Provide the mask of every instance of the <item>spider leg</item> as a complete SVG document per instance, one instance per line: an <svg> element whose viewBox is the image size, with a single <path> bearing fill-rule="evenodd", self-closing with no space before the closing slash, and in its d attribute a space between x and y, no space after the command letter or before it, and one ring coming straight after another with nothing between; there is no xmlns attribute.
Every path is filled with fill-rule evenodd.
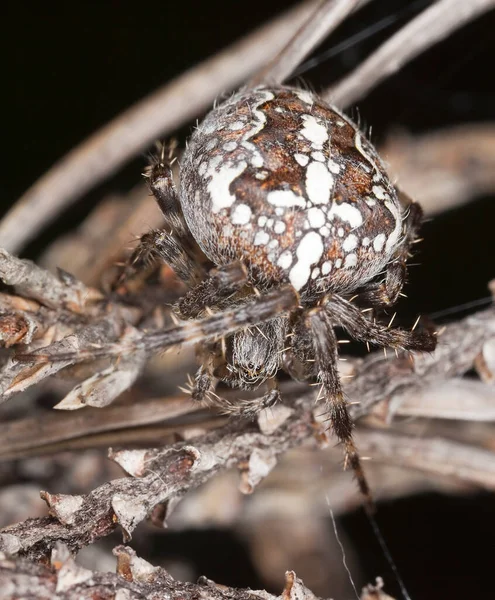
<svg viewBox="0 0 495 600"><path fill-rule="evenodd" d="M334 323L344 328L356 340L370 343L380 346L415 351L433 351L436 346L436 338L433 332L426 330L416 330L410 331L398 328L391 329L387 325L373 322L367 318L355 304L335 294L326 297L322 304Z"/></svg>
<svg viewBox="0 0 495 600"><path fill-rule="evenodd" d="M148 334L143 336L140 343L148 350L156 350L182 343L194 343L217 336L225 336L239 330L271 319L289 311L299 305L299 299L297 293L291 285L285 285L273 291L252 299L247 303L213 315L197 321L190 321L161 332Z"/></svg>
<svg viewBox="0 0 495 600"><path fill-rule="evenodd" d="M236 398L232 400L219 396L215 392L217 381L222 378L228 368L228 364L222 352L220 342L198 344L197 352L201 365L197 371L191 386L191 399L196 402L202 402L210 404L222 413L231 416L235 416L253 420L262 409L274 406L280 399L280 394L277 377L273 377L267 380L267 390L262 397L243 399Z"/></svg>
<svg viewBox="0 0 495 600"><path fill-rule="evenodd" d="M208 308L216 306L243 287L248 281L247 269L240 262L235 262L228 265L216 268L211 270L208 277L199 283L191 289L177 302L176 307L179 316L184 319L198 318Z"/></svg>
<svg viewBox="0 0 495 600"><path fill-rule="evenodd" d="M237 331L280 316L291 311L299 305L299 298L297 293L291 285L285 285L273 291L251 299L244 304L212 315L196 321L189 321L164 330L160 332L148 333L141 333L139 338L131 342L102 344L91 349L77 352L59 352L53 351L49 354L45 354L46 349L42 348L30 354L17 354L16 359L20 361L50 362L70 360L74 363L103 357L118 356L125 352L132 352L138 349L142 349L148 352L163 350L182 343L187 344L195 343L221 336L226 336Z"/></svg>
<svg viewBox="0 0 495 600"><path fill-rule="evenodd" d="M360 490L366 500L367 510L374 512L374 504L371 496L371 492L352 435L353 423L349 413L340 380L338 369L338 344L333 325L329 314L324 307L318 307L309 311L306 316L306 324L312 335L316 371L318 379L322 386L323 398L328 408L329 420L333 430L344 448L345 458L345 465L349 464L353 471Z"/></svg>
<svg viewBox="0 0 495 600"><path fill-rule="evenodd" d="M187 248L182 245L182 241L175 234L173 230L168 232L164 229L157 229L144 234L127 262L123 267L116 284L118 286L131 277L137 269L144 265L160 262L170 265L178 277L189 285L193 284L201 280L205 276L206 271Z"/></svg>
<svg viewBox="0 0 495 600"><path fill-rule="evenodd" d="M360 293L359 298L375 307L388 307L395 304L402 289L406 281L407 272L406 265L412 245L415 243L418 231L422 221L423 215L421 207L416 203L410 202L406 209L403 225L404 236L401 245L395 255L387 266L385 280L379 283L368 285L366 290ZM404 203L404 194L399 191L399 195Z"/></svg>
<svg viewBox="0 0 495 600"><path fill-rule="evenodd" d="M266 392L261 397L249 398L236 398L232 400L219 396L215 393L213 403L214 407L222 413L227 415L249 420L254 420L262 410L273 407L281 398L277 379L274 377L267 380L268 388Z"/></svg>
<svg viewBox="0 0 495 600"><path fill-rule="evenodd" d="M281 397L276 377L267 380L268 388L263 396L251 399L236 399L235 401L224 406L220 405L223 411L230 415L250 420L254 420L262 410L272 407L280 401Z"/></svg>
<svg viewBox="0 0 495 600"><path fill-rule="evenodd" d="M184 218L174 181L172 171L172 166L176 160L176 142L172 141L168 143L157 143L157 152L151 156L150 161L143 174L147 181L148 186L156 201L166 221L172 224L179 235L186 236L189 234L187 225Z"/></svg>
<svg viewBox="0 0 495 600"><path fill-rule="evenodd" d="M207 260L189 231L183 215L172 175L171 165L175 159L173 154L175 147L163 145L157 155L152 160L145 172L149 187L165 219L166 227L162 229L152 231L142 236L137 247L124 267L117 281L117 286L130 277L140 265L160 261L170 265L179 278L189 286L195 285L206 276L205 264Z"/></svg>
<svg viewBox="0 0 495 600"><path fill-rule="evenodd" d="M212 393L215 389L215 380L213 372L214 368L211 359L207 359L199 368L194 377L191 392L191 399L195 402L202 403L207 401Z"/></svg>

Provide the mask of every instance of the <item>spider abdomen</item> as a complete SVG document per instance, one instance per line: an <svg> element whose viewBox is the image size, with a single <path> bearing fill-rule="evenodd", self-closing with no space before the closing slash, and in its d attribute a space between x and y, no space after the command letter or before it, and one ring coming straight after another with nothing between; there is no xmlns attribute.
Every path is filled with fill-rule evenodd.
<svg viewBox="0 0 495 600"><path fill-rule="evenodd" d="M258 286L267 287L282 282L290 282L305 298L331 291L349 291L367 282L380 272L400 245L403 237L403 208L376 152L352 121L308 91L284 87L241 91L209 113L192 137L181 164L180 203L189 228L206 255L218 266L240 259L246 265Z"/></svg>

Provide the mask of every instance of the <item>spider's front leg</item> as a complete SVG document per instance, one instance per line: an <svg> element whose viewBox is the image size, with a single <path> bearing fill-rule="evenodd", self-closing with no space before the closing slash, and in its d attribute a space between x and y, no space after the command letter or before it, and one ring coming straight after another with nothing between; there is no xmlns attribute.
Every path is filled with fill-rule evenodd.
<svg viewBox="0 0 495 600"><path fill-rule="evenodd" d="M350 465L355 475L360 490L366 500L367 509L373 513L374 505L370 490L352 434L353 424L342 389L338 369L338 344L331 318L324 306L320 306L307 312L305 318L306 327L313 340L313 350L317 377L322 386L323 399L328 407L329 420L336 436L343 446L345 455L345 466Z"/></svg>
<svg viewBox="0 0 495 600"><path fill-rule="evenodd" d="M205 265L207 261L202 252L190 233L183 216L172 175L171 166L175 160L173 154L174 146L168 150L163 145L159 154L153 158L145 173L150 190L154 196L165 219L165 228L151 231L142 236L136 248L123 268L116 283L116 287L132 276L140 266L161 261L171 266L177 276L189 286L195 285L205 277L207 272Z"/></svg>
<svg viewBox="0 0 495 600"><path fill-rule="evenodd" d="M211 398L215 391L217 380L215 376L215 369L221 356L220 345L216 342L210 343L204 342L198 344L196 348L197 358L201 365L197 371L191 384L190 390L191 398L194 402L201 403L208 402Z"/></svg>
<svg viewBox="0 0 495 600"><path fill-rule="evenodd" d="M410 331L398 328L393 329L384 324L369 320L356 305L336 294L326 296L322 304L335 325L343 327L355 340L383 347L388 347L405 350L432 352L436 346L436 335L430 330L416 330Z"/></svg>
<svg viewBox="0 0 495 600"><path fill-rule="evenodd" d="M239 262L235 262L230 264L220 267L211 270L206 278L191 289L176 303L175 308L178 315L184 319L196 319L208 312L208 309L220 307L234 294L248 284L248 275L247 270L243 264Z"/></svg>
<svg viewBox="0 0 495 600"><path fill-rule="evenodd" d="M205 270L176 236L174 230L158 229L146 233L141 237L137 246L128 260L124 265L114 286L118 287L134 275L138 269L160 262L170 265L176 275L188 285L193 285L201 280L206 274Z"/></svg>
<svg viewBox="0 0 495 600"><path fill-rule="evenodd" d="M407 204L405 211L405 216L403 222L403 239L397 251L387 266L386 271L385 280L379 283L368 285L364 291L359 294L360 299L374 307L381 308L389 307L395 304L402 289L406 281L407 271L406 264L410 254L411 247L417 239L417 234L421 224L423 216L422 208L416 203L406 197L403 193L398 190L399 196L402 202Z"/></svg>

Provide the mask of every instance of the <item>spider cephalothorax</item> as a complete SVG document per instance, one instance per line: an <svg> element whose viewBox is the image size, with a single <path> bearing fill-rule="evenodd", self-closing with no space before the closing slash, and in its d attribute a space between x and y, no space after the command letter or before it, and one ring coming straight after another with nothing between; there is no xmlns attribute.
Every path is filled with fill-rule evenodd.
<svg viewBox="0 0 495 600"><path fill-rule="evenodd" d="M419 205L404 200L390 182L379 156L352 121L309 91L285 87L263 87L239 92L213 110L193 134L181 161L178 193L172 181L169 160L162 151L149 168L149 183L171 229L147 233L133 259L150 253L167 261L190 289L174 308L181 319L189 321L174 331L154 336L150 348L185 341L199 341L198 354L201 364L191 391L195 400L209 399L231 412L250 416L279 399L276 377L281 368L297 379L313 379L321 384L331 423L365 494L368 490L352 438L352 425L339 381L337 343L333 327L340 326L358 340L406 350L433 350L436 338L429 332L392 329L377 323L359 308L366 304L376 309L394 304L405 281L407 256L422 217ZM268 380L268 390L260 400L227 405L213 392L219 379L234 387L255 388Z"/></svg>

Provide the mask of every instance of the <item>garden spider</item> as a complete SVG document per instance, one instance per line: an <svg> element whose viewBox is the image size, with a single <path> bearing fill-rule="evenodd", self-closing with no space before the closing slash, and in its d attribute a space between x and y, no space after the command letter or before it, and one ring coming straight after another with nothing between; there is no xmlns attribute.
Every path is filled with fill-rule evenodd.
<svg viewBox="0 0 495 600"><path fill-rule="evenodd" d="M404 198L390 182L378 154L351 120L307 90L281 86L242 90L212 110L194 132L180 162L180 184L176 191L171 174L172 152L161 151L147 170L148 183L166 220L166 228L146 233L123 273L124 278L143 261L156 257L168 263L189 288L173 309L183 322L172 329L143 337L141 342L148 350L196 340L200 365L190 389L193 400L210 402L230 413L250 417L279 400L277 373L282 369L296 380L312 380L319 383L331 426L344 449L345 463L352 467L361 490L371 506L370 492L352 436L352 424L338 374L338 341L333 327L340 326L358 341L405 350L432 351L436 341L433 333L389 328L372 320L363 307L384 308L395 304L405 280L407 258L423 215L418 205ZM267 388L261 399L227 403L214 393L217 380L236 388L254 389L265 383Z"/></svg>

